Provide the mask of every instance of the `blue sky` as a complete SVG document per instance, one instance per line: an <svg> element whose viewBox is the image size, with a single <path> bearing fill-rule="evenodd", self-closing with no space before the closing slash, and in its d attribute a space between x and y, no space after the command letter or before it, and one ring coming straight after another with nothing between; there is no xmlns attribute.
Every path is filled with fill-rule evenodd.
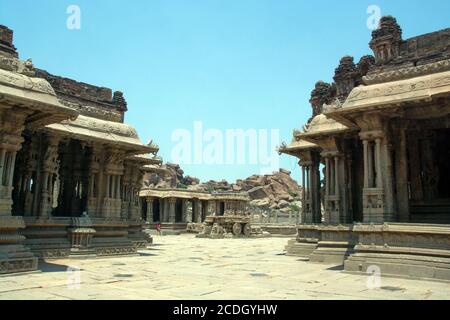
<svg viewBox="0 0 450 320"><path fill-rule="evenodd" d="M143 142L153 138L161 148L160 155L169 162L175 142L170 139L175 129L193 130L194 121L202 121L204 129L279 129L280 140L290 141L292 129L300 127L310 116L309 95L317 80L331 81L334 70L342 56L349 54L358 60L362 55L372 53L368 47L371 32L365 24L368 18L367 7L377 4L383 15L390 14L396 17L403 29L404 38L450 27L450 1L436 0L421 1L379 0L364 1L236 0L135 0L128 1L108 0L14 0L0 0L0 23L14 29L16 46L22 59L31 57L35 65L52 73L101 86L123 91L130 107L125 120L136 127ZM243 178L260 171L257 165L190 165L182 164L185 173L206 180ZM81 8L81 30L66 29L67 7L73 4ZM293 171L296 179L301 180L296 158L281 156L280 166Z"/></svg>

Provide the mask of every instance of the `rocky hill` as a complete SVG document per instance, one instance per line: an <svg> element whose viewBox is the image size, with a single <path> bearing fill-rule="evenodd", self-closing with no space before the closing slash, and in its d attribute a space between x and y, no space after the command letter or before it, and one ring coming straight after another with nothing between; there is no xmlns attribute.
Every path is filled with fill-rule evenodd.
<svg viewBox="0 0 450 320"><path fill-rule="evenodd" d="M184 172L178 164L165 163L157 173L146 174L144 181L145 186L156 188L182 188L194 190L211 191L225 191L235 192L244 191L248 192L251 199L251 207L258 208L262 210L279 210L283 212L288 212L299 209L302 189L292 177L290 171L283 169L268 175L253 175L245 179L240 179L232 184L225 180L217 181L212 180L204 183L200 183L199 179L189 176L184 176Z"/></svg>

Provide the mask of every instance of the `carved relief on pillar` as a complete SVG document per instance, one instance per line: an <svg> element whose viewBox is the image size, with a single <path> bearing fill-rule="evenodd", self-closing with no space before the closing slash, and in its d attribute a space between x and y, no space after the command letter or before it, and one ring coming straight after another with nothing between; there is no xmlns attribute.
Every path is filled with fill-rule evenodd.
<svg viewBox="0 0 450 320"><path fill-rule="evenodd" d="M187 217L188 219L187 215L188 211L187 204L188 203L187 199L182 199L181 206L181 219L183 223L188 222Z"/></svg>
<svg viewBox="0 0 450 320"><path fill-rule="evenodd" d="M37 139L32 140L29 135L25 135L25 136L21 151L17 155L16 160L14 180L14 190L12 194L13 200L13 214L18 215L29 216L33 215L33 205L34 199L32 191L36 186L36 176L38 169L38 160L40 156L39 152L40 148ZM4 162L4 151L3 149L1 156L0 162ZM4 172L0 172L1 177Z"/></svg>
<svg viewBox="0 0 450 320"><path fill-rule="evenodd" d="M349 147L352 135L339 135L325 138L319 142L323 152L320 153L321 161L324 165L324 186L323 197L324 215L323 219L324 223L333 224L348 224L353 222L353 216L349 198L350 188L352 168L348 161L349 156L351 157L353 150ZM313 203L320 206L320 199L315 198ZM318 169L316 166L315 173L316 171L315 179L320 180L317 174ZM317 160L313 163L317 164ZM321 188L316 186L314 188ZM314 183L319 184L319 182Z"/></svg>
<svg viewBox="0 0 450 320"><path fill-rule="evenodd" d="M45 136L46 144L45 151L43 155L41 166L40 196L40 201L39 216L46 218L50 217L54 207L56 207L54 199L57 198L58 186L59 165L60 165L58 152L59 148L60 137L48 134Z"/></svg>
<svg viewBox="0 0 450 320"><path fill-rule="evenodd" d="M147 208L147 217L146 221L150 223L152 223L154 222L153 211L153 201L154 201L152 197L148 197L146 198Z"/></svg>
<svg viewBox="0 0 450 320"><path fill-rule="evenodd" d="M102 210L102 216L112 218L122 218L122 201L120 197L120 184L121 182L119 177L122 177L124 173L124 154L121 150L110 148L105 156L104 171L104 194Z"/></svg>
<svg viewBox="0 0 450 320"><path fill-rule="evenodd" d="M392 124L391 127L396 137L394 140L395 164L396 202L398 222L409 222L410 218L410 210L409 206L410 196L412 192L411 184L409 183L408 170L410 166L410 161L408 160L407 149L407 142L406 133L409 124L408 121L400 121ZM412 156L417 157L418 153L417 153Z"/></svg>
<svg viewBox="0 0 450 320"><path fill-rule="evenodd" d="M186 222L195 222L194 217L193 209L194 205L193 204L193 200L186 200Z"/></svg>
<svg viewBox="0 0 450 320"><path fill-rule="evenodd" d="M161 222L169 222L169 202L167 198L161 198L162 208L162 215Z"/></svg>
<svg viewBox="0 0 450 320"><path fill-rule="evenodd" d="M134 189L134 194L133 192L134 197L132 205L132 210L131 217L135 219L140 219L141 215L141 209L142 211L141 204L141 200L139 196L139 192L141 189L143 185L143 179L144 173L142 169L141 165L136 163L133 167L133 173L132 177L133 177L132 181Z"/></svg>
<svg viewBox="0 0 450 320"><path fill-rule="evenodd" d="M435 145L436 140L436 133L430 130L428 130L422 133L421 146L421 161L423 172L424 200L433 200L439 198L439 190L438 192L439 181L441 177L439 171L439 166L435 165L435 153L434 151L438 146Z"/></svg>
<svg viewBox="0 0 450 320"><path fill-rule="evenodd" d="M122 218L137 219L139 220L141 217L141 204L139 196L139 191L142 186L142 181L143 173L141 170L141 166L137 163L126 161L124 164L124 172L123 176L118 177L120 185L119 193L121 194L122 208Z"/></svg>
<svg viewBox="0 0 450 320"><path fill-rule="evenodd" d="M87 214L91 217L101 217L99 200L101 197L103 172L102 174L101 166L103 158L103 149L100 145L92 144L89 162L88 188L87 209Z"/></svg>
<svg viewBox="0 0 450 320"><path fill-rule="evenodd" d="M22 135L25 119L28 113L19 109L19 110L4 109L3 105L0 111L0 128L1 132L0 141L0 215L11 215L12 206L13 200L12 202L13 183L17 152L21 149L21 145L24 140Z"/></svg>
<svg viewBox="0 0 450 320"><path fill-rule="evenodd" d="M309 160L301 160L299 163L302 169L302 205L301 222L304 224L310 224L314 222L313 216L313 212L312 205L313 207L312 199L313 191L311 187L311 182L312 162Z"/></svg>
<svg viewBox="0 0 450 320"><path fill-rule="evenodd" d="M343 155L337 151L325 151L321 153L321 155L325 162L325 190L324 201L325 207L324 218L324 222L333 224L346 223L351 222L346 220L346 214L343 202L343 198L345 197L345 181L344 183L345 175L342 173L345 173L343 166L345 161Z"/></svg>
<svg viewBox="0 0 450 320"><path fill-rule="evenodd" d="M14 179L14 213L18 215L35 216L46 218L50 217L57 203L57 196L59 189L57 184L59 171L59 156L58 151L60 138L47 133L46 132L27 132L25 135L25 141L23 145L23 149L18 153L17 162Z"/></svg>
<svg viewBox="0 0 450 320"><path fill-rule="evenodd" d="M24 140L22 136L25 119L29 113L21 108L16 106L12 109L8 106L0 104L0 233L1 237L0 250L0 274L14 272L37 270L37 259L23 244L25 237L17 231L20 229L25 229L25 225L22 217L12 217L14 175L17 155L22 146Z"/></svg>
<svg viewBox="0 0 450 320"><path fill-rule="evenodd" d="M88 144L75 139L65 138L60 141L59 148L60 165L58 182L56 185L59 195L57 208L53 212L58 216L80 216L88 211L88 194L90 174L89 167L90 154L92 149Z"/></svg>
<svg viewBox="0 0 450 320"><path fill-rule="evenodd" d="M176 203L177 199L175 198L169 198L168 200L169 206L169 210L168 208L169 214L168 222L173 223L177 222L176 221Z"/></svg>
<svg viewBox="0 0 450 320"><path fill-rule="evenodd" d="M392 221L393 217L392 209L393 205L386 197L387 192L386 187L390 187L390 176L389 171L391 170L390 159L390 154L387 143L387 138L383 131L379 130L361 131L360 136L363 142L364 162L364 177L363 200L363 221L367 222L382 223L388 221Z"/></svg>
<svg viewBox="0 0 450 320"><path fill-rule="evenodd" d="M193 199L193 219L194 221L192 222L200 223L202 222L202 218L201 214L202 210L202 204L201 200L197 199Z"/></svg>

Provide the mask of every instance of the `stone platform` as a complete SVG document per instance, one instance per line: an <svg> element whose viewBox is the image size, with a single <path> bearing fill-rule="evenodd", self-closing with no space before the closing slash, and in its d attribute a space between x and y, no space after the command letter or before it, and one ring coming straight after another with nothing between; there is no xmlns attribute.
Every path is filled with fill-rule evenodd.
<svg viewBox="0 0 450 320"><path fill-rule="evenodd" d="M289 240L286 249L288 255L296 256L311 262L342 265L346 272L366 274L367 270L375 268L385 275L400 277L420 278L444 280L450 280L450 225L400 223L366 224L359 223L352 225L298 225L298 238Z"/></svg>
<svg viewBox="0 0 450 320"><path fill-rule="evenodd" d="M130 256L102 259L88 259L80 260L62 259L39 265L41 272L30 274L16 274L0 276L0 299L42 299L46 300L61 299L190 299L196 300L213 299L406 299L450 299L450 288L449 283L381 277L379 287L368 287L369 276L343 273L336 265L316 264L298 261L297 257L284 255L283 248L287 238L281 238L217 240L197 239L192 233L178 236L154 236L155 245L149 249L139 251L139 256ZM82 270L77 274L76 269Z"/></svg>

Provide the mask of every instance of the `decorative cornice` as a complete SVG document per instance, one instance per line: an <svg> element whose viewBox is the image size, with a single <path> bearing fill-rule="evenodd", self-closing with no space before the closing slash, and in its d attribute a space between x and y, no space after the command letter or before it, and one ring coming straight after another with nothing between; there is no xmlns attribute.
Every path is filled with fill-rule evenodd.
<svg viewBox="0 0 450 320"><path fill-rule="evenodd" d="M381 83L407 79L409 78L432 74L435 73L449 71L450 69L450 59L440 61L417 66L405 67L383 72L375 73L371 73L363 77L363 80L366 85L376 84Z"/></svg>
<svg viewBox="0 0 450 320"><path fill-rule="evenodd" d="M5 71L7 70L0 69L0 83L7 86L38 92L51 95L51 96L55 96L55 92L48 82L44 79L36 78L32 78L28 76L10 71Z"/></svg>
<svg viewBox="0 0 450 320"><path fill-rule="evenodd" d="M81 105L78 103L71 102L66 100L60 99L59 102L63 105L71 108L75 110L81 114L87 116L114 122L121 122L122 116L120 112L116 110L109 108L105 108L98 106L93 106Z"/></svg>
<svg viewBox="0 0 450 320"><path fill-rule="evenodd" d="M415 81L402 81L398 83L394 83L390 84L386 83L380 84L373 88L369 86L361 86L353 90L347 99L344 105L344 108L352 102L372 98L389 96L399 94L411 93L415 91L450 85L450 74L447 72L441 75L439 74L422 79L418 79Z"/></svg>

